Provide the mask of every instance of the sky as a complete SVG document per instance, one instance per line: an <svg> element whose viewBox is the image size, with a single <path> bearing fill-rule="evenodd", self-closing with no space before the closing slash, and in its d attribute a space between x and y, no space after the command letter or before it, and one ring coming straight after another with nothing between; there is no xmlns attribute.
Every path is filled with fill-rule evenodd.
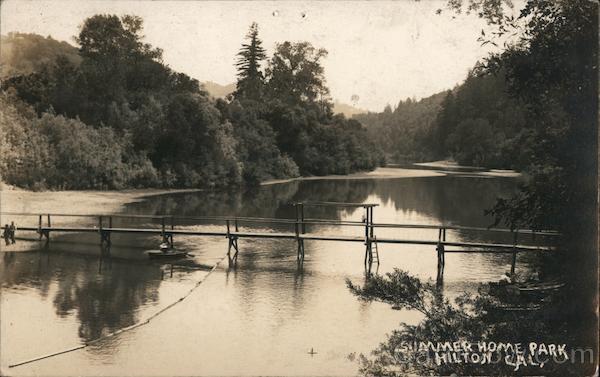
<svg viewBox="0 0 600 377"><path fill-rule="evenodd" d="M409 97L419 99L453 87L464 80L469 69L493 49L491 45L483 47L477 39L483 29L487 29L485 22L474 15L457 15L445 8L446 0L348 1L193 1L105 0L101 1L49 0L4 0L0 5L0 33L17 32L35 33L76 44L74 38L86 18L98 13L123 15L134 14L144 19L144 41L164 50L163 61L173 69L187 74L201 81L212 81L223 85L235 82L235 57L251 23L258 22L259 34L268 53L272 53L277 42L290 41L309 41L316 47L326 49L329 53L323 63L326 79L333 99L367 110L380 111L388 104L394 105ZM436 9L442 9L442 14L436 14Z"/></svg>

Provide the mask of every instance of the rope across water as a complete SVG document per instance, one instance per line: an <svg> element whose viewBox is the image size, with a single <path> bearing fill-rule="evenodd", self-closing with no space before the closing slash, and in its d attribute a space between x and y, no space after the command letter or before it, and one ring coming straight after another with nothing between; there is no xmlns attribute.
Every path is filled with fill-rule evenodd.
<svg viewBox="0 0 600 377"><path fill-rule="evenodd" d="M195 290L216 270L219 265L227 256L227 254L217 262L205 276L201 279L182 297L154 313L147 318L127 327L118 330L80 345L70 348L61 350L53 353L40 356L20 362L8 365L9 368L16 367L67 353L82 349L106 339L110 338L125 332L129 331L147 324L152 320L169 309L181 302L189 296Z"/></svg>

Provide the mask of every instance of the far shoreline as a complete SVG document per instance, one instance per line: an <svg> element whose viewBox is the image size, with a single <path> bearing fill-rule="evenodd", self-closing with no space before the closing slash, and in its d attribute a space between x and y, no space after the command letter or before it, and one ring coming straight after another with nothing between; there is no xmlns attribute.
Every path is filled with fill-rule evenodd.
<svg viewBox="0 0 600 377"><path fill-rule="evenodd" d="M155 188L112 190L83 190L33 191L7 185L0 182L0 212L25 213L58 213L81 214L106 214L120 212L126 204L141 201L148 197L161 195L205 192L209 189L159 189ZM423 164L414 164L415 168L387 167L379 167L372 171L354 173L346 175L309 176L284 179L273 179L260 182L260 187L299 181L326 180L400 179L447 176L457 174L457 172L444 171L443 166L459 166L453 163L435 161L431 163ZM518 177L522 174L511 170L489 170L461 174L486 178L499 177Z"/></svg>
<svg viewBox="0 0 600 377"><path fill-rule="evenodd" d="M295 181L322 180L338 180L379 179L387 178L389 179L396 178L413 178L428 177L443 176L447 174L434 170L401 168L391 167L379 167L374 170L366 172L358 172L345 175L308 176L283 179L274 179L265 181L260 183L261 186L292 182Z"/></svg>

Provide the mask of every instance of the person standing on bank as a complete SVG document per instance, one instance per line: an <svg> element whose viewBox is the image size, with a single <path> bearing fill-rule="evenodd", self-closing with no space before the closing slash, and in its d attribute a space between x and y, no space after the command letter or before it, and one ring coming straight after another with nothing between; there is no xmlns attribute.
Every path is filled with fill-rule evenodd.
<svg viewBox="0 0 600 377"><path fill-rule="evenodd" d="M14 223L15 222L11 222L10 228L10 239L12 244L15 244L15 235L16 227Z"/></svg>
<svg viewBox="0 0 600 377"><path fill-rule="evenodd" d="M10 235L10 231L8 223L7 225L6 223L3 232L3 236L6 245L9 245L10 241L9 242Z"/></svg>

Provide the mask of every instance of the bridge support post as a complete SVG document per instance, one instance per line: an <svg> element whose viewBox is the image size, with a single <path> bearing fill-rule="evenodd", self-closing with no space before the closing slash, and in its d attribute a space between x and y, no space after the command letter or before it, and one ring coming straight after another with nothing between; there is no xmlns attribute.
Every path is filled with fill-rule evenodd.
<svg viewBox="0 0 600 377"><path fill-rule="evenodd" d="M103 270L105 261L106 259L108 262L108 266L110 270L111 266L111 261L110 256L111 258L110 249L110 243L102 245L101 245L99 261L99 266L98 273L101 274Z"/></svg>
<svg viewBox="0 0 600 377"><path fill-rule="evenodd" d="M443 243L438 243L437 248L436 246L437 256L437 274L436 281L439 286L443 283L443 278L445 263L445 247Z"/></svg>
<svg viewBox="0 0 600 377"><path fill-rule="evenodd" d="M108 221L108 229L104 229L103 224L103 220L104 220L103 216L99 216L98 223L100 238L100 244L102 248L106 248L110 247L111 243L111 236L112 220L112 216L109 216Z"/></svg>
<svg viewBox="0 0 600 377"><path fill-rule="evenodd" d="M47 229L42 231L42 235L40 235L40 237L44 236L46 240L45 243L47 247L50 241L50 231Z"/></svg>
<svg viewBox="0 0 600 377"><path fill-rule="evenodd" d="M101 247L104 247L107 242L107 235L103 228L103 216L99 216L98 221L98 230L100 237L100 243Z"/></svg>
<svg viewBox="0 0 600 377"><path fill-rule="evenodd" d="M173 232L172 232L168 235L169 239L169 242L171 246L172 248L174 244L173 237ZM174 229L174 218L172 215L170 219L171 225L171 231L175 230Z"/></svg>
<svg viewBox="0 0 600 377"><path fill-rule="evenodd" d="M514 250L512 254L511 267L511 275L513 275L515 274L516 266L516 262L517 252L515 251Z"/></svg>
<svg viewBox="0 0 600 377"><path fill-rule="evenodd" d="M439 287L443 284L443 277L445 265L445 246L444 242L446 241L446 228L440 228L438 235L438 243L436 247L437 255L437 273L436 282Z"/></svg>
<svg viewBox="0 0 600 377"><path fill-rule="evenodd" d="M38 229L37 231L39 235L40 242L43 236L42 231L42 215L39 215L38 224Z"/></svg>
<svg viewBox="0 0 600 377"><path fill-rule="evenodd" d="M112 216L111 216L107 219L109 220L108 225L109 230L106 230L102 228L102 217L100 217L100 229L101 243L101 247L110 247L111 243L111 233L110 229L112 229Z"/></svg>
<svg viewBox="0 0 600 377"><path fill-rule="evenodd" d="M297 242L297 261L299 264L303 263L304 258L305 254L304 245L304 240L300 235L305 233L304 212L304 207L302 203L294 203L296 216L295 229L295 235Z"/></svg>
<svg viewBox="0 0 600 377"><path fill-rule="evenodd" d="M367 208L367 213L369 214L367 223L368 233L368 238L367 236L368 242L368 259L369 266L371 266L373 261L373 252L372 247L373 249L372 240L372 210L371 208Z"/></svg>
<svg viewBox="0 0 600 377"><path fill-rule="evenodd" d="M516 267L517 251L516 246L517 248L518 236L518 232L516 231L514 232L513 233L513 246L511 264L511 275L515 274Z"/></svg>
<svg viewBox="0 0 600 377"><path fill-rule="evenodd" d="M51 219L50 214L47 214L47 228L46 230L42 230L41 228L42 218L40 214L39 221L40 227L39 225L40 231L40 239L41 241L42 235L46 238L46 247L49 243L50 239L50 237Z"/></svg>
<svg viewBox="0 0 600 377"><path fill-rule="evenodd" d="M238 236L234 234L231 234L230 227L230 221L228 218L226 221L227 230L228 246L227 254L228 258L229 266L235 266L237 262L238 252L239 252L238 245ZM236 234L238 231L238 226L237 219L235 219L235 228ZM235 251L233 255L231 253L232 247Z"/></svg>
<svg viewBox="0 0 600 377"><path fill-rule="evenodd" d="M365 252L365 256L364 261L365 267L370 267L373 261L372 241L374 236L373 221L373 208L365 206L365 245L366 247Z"/></svg>
<svg viewBox="0 0 600 377"><path fill-rule="evenodd" d="M101 247L110 247L111 243L111 237L110 239L111 232L107 230L102 230L100 231L101 239Z"/></svg>
<svg viewBox="0 0 600 377"><path fill-rule="evenodd" d="M301 233L303 236L306 232L306 225L304 221L304 206L301 202L300 205L300 219ZM304 243L304 239L300 237L299 242L299 246L300 260L303 262L305 254Z"/></svg>
<svg viewBox="0 0 600 377"><path fill-rule="evenodd" d="M297 259L299 262L303 262L304 258L304 240L299 238L298 240Z"/></svg>

